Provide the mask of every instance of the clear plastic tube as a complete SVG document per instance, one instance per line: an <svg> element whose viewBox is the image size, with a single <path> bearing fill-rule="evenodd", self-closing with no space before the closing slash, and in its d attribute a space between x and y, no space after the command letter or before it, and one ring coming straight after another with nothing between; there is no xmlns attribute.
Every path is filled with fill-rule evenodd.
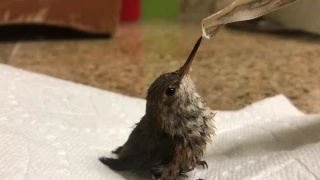
<svg viewBox="0 0 320 180"><path fill-rule="evenodd" d="M289 4L293 3L298 0L235 0L235 1L220 11L202 20L202 27L203 37L210 39L214 37L216 33L222 25L238 21L242 21L249 20L262 16L271 12L279 9Z"/></svg>

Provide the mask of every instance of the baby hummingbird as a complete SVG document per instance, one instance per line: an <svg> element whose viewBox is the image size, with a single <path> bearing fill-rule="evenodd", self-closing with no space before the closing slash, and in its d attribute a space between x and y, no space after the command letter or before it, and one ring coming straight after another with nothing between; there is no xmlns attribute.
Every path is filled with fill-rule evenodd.
<svg viewBox="0 0 320 180"><path fill-rule="evenodd" d="M121 171L144 170L150 171L154 179L169 180L175 180L180 176L186 176L186 173L193 170L198 165L208 167L206 162L202 160L203 155L207 144L211 141L211 137L215 132L213 123L214 113L205 103L197 92L194 84L189 75L191 65L203 37L200 37L184 65L176 71L160 75L151 85L148 90L146 100L146 110L145 114L137 124L129 136L128 140L124 144L111 152L118 156L118 159L104 157L100 157L99 160L113 170Z"/></svg>

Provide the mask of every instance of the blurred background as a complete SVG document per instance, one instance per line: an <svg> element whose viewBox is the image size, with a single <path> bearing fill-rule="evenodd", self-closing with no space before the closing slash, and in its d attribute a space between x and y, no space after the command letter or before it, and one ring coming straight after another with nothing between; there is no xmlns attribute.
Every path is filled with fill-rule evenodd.
<svg viewBox="0 0 320 180"><path fill-rule="evenodd" d="M162 73L175 70L181 66L188 56L196 41L202 33L200 24L201 20L226 6L231 0L93 0L89 1L81 0L1 0L0 5L0 63L47 75L131 96L144 98L148 87L153 80ZM192 77L200 93L212 109L221 110L236 110L256 101L279 94L283 94L290 98L297 107L307 113L320 113L320 18L319 14L320 6L320 0L301 0L296 3L257 19L228 25L221 30L216 38L209 40L204 40L199 50L193 65Z"/></svg>

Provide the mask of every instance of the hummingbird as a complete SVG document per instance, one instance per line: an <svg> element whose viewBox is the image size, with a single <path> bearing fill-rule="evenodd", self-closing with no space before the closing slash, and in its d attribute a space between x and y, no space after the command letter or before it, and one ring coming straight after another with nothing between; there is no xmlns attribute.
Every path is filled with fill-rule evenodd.
<svg viewBox="0 0 320 180"><path fill-rule="evenodd" d="M209 167L203 159L207 144L211 142L212 138L215 134L214 118L215 114L206 104L202 98L197 92L195 85L190 77L191 65L202 40L202 35L196 43L191 53L182 67L175 71L163 74L156 78L147 90L145 114L135 126L132 131L127 140L123 145L116 148L112 153L117 155L117 158L99 157L100 162L107 166L111 169L117 171L150 171L153 179L170 180L176 180L179 176L189 177L185 174L191 171L197 166L202 166L204 169Z"/></svg>

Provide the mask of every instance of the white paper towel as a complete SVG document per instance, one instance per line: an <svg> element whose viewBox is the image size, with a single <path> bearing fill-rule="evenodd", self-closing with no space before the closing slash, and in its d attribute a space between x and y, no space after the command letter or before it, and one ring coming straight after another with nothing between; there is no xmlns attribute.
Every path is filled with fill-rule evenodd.
<svg viewBox="0 0 320 180"><path fill-rule="evenodd" d="M149 179L148 176L131 173L120 173L112 171L98 161L98 156L112 156L111 151L125 142L135 122L139 121L145 110L145 100L125 96L45 76L27 72L7 66L0 65L0 180L101 180L142 179ZM286 97L279 95L253 104L241 110L228 112L218 111L216 118L217 135L209 147L204 158L208 163L209 169L205 170L200 167L189 173L189 178L194 180L198 178L209 180L225 179L230 180L254 179L261 180L271 180L320 179L320 115L305 115L295 108Z"/></svg>

